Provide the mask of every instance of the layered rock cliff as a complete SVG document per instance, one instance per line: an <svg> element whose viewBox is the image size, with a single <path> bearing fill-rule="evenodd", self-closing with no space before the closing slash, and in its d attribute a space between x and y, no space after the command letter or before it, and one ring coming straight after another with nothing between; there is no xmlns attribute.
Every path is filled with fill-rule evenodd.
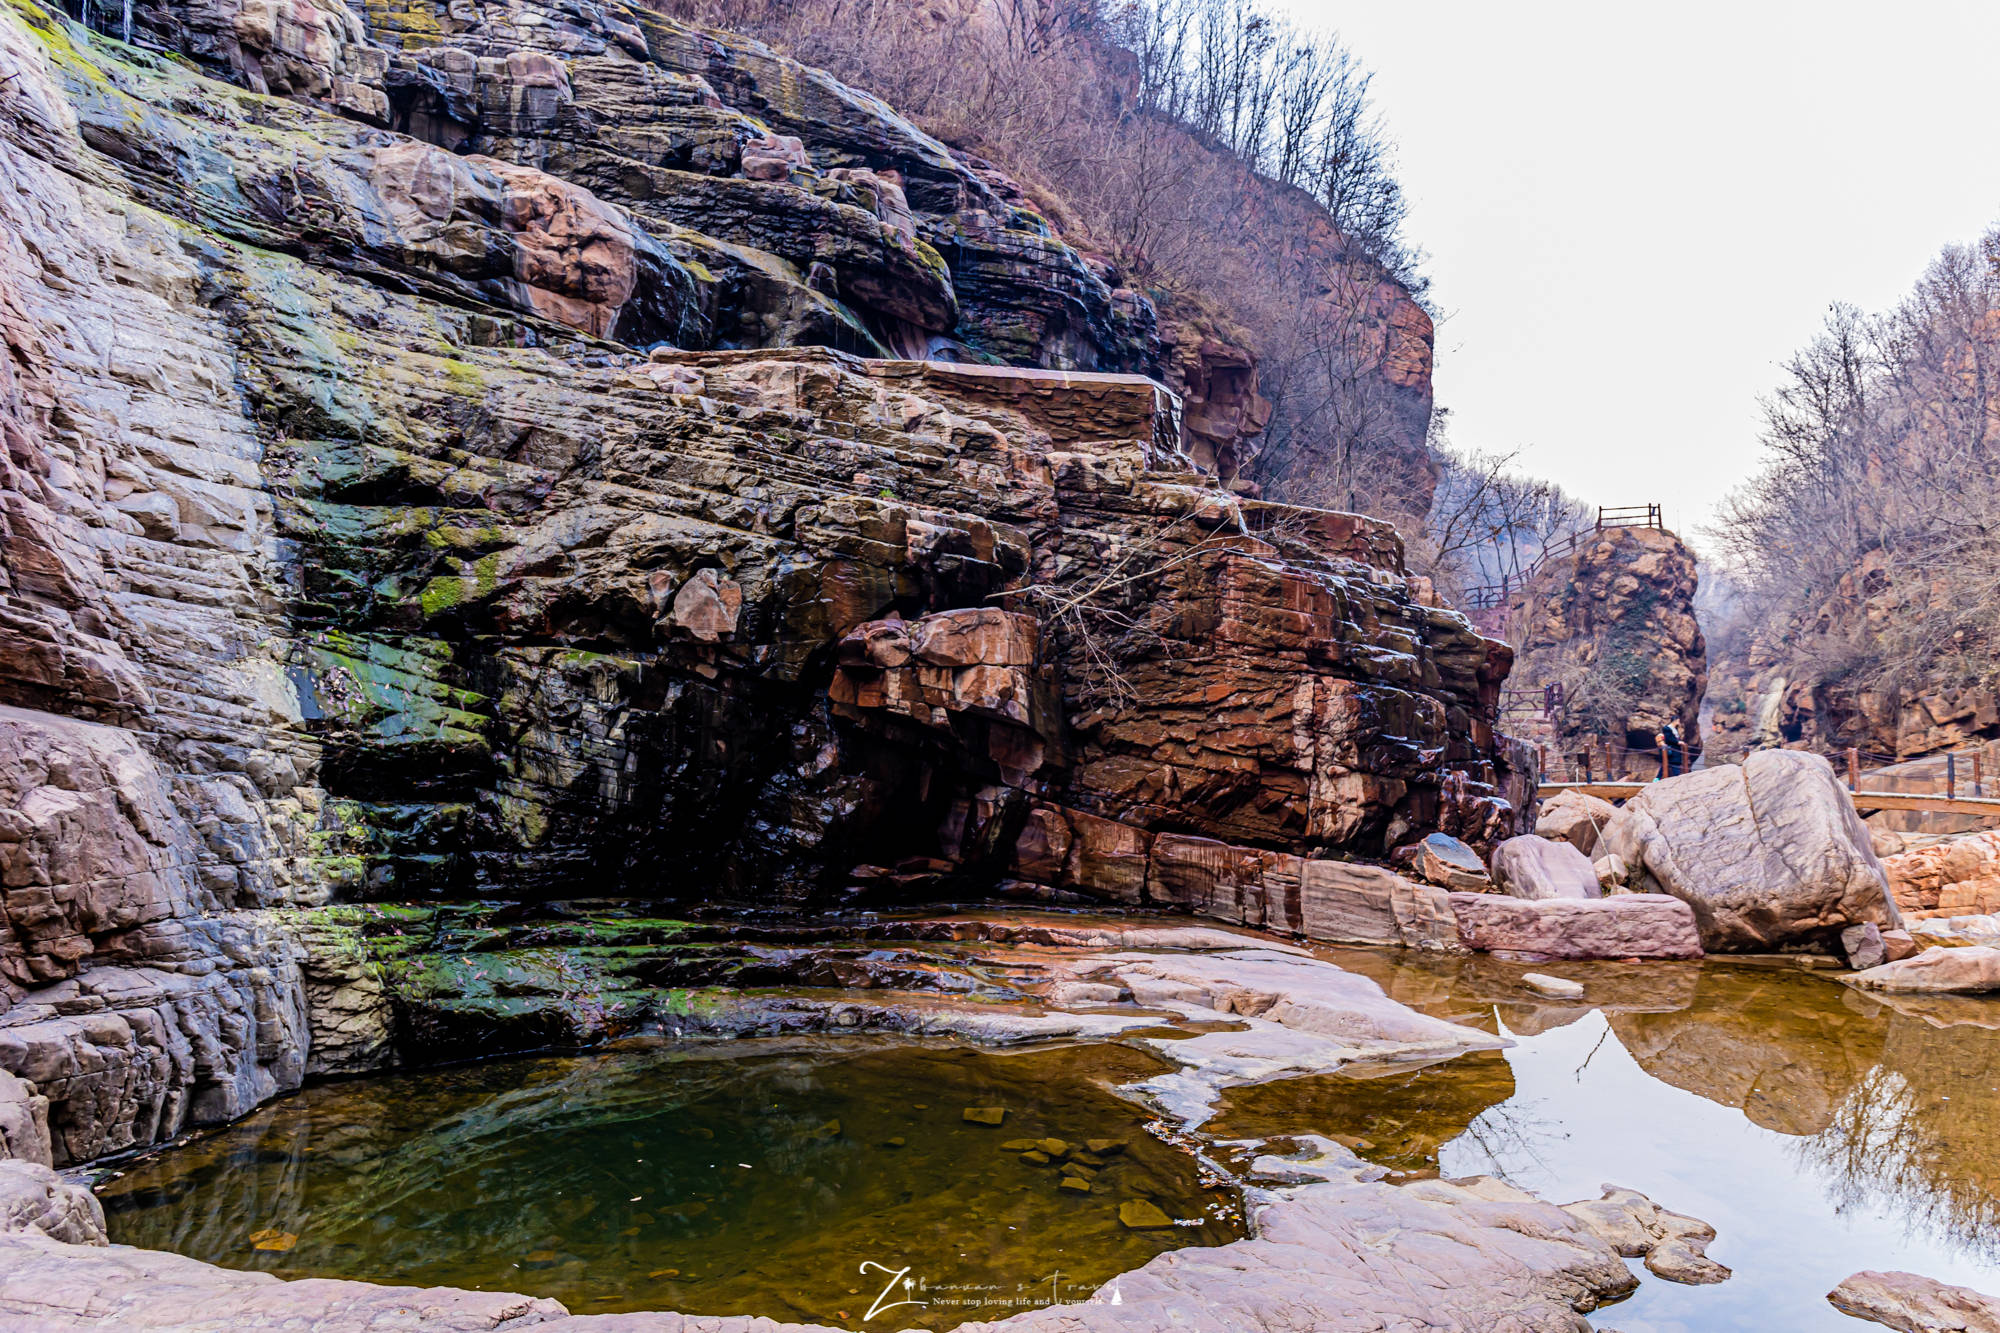
<svg viewBox="0 0 2000 1333"><path fill-rule="evenodd" d="M116 44L26 0L0 8L0 417L6 467L0 685L0 1126L41 1124L59 1163L159 1140L293 1086L368 987L319 954L329 904L621 896L676 907L805 911L995 893L1170 905L1302 930L1305 866L1385 852L1436 827L1481 842L1512 830L1526 776L1490 723L1509 651L1413 593L1394 530L1374 519L1241 500L1192 462L1177 397L1130 370L1156 367L1151 309L873 99L770 55L616 6L426 9L137 7L134 31L178 58Z"/></svg>
<svg viewBox="0 0 2000 1333"><path fill-rule="evenodd" d="M1552 767L1560 761L1569 776L1582 777L1587 755L1593 776L1659 777L1657 735L1670 723L1681 733L1690 763L1701 753L1699 719L1708 677L1706 645L1694 611L1698 574L1696 556L1673 534L1655 527L1612 527L1585 534L1572 552L1543 564L1507 607L1507 638L1517 649L1518 665L1508 685L1520 708L1520 730L1546 746Z"/></svg>

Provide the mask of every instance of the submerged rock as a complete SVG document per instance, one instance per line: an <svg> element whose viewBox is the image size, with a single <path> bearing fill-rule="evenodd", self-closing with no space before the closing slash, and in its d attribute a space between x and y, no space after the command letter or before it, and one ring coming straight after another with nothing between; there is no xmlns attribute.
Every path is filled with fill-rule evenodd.
<svg viewBox="0 0 2000 1333"><path fill-rule="evenodd" d="M1855 812L1851 798L1824 757L1795 751L1762 751L1749 755L1741 765L1721 765L1649 784L1625 804L1604 830L1602 847L1624 859L1639 889L1672 894L1692 907L1708 952L1763 952L1805 948L1834 952L1842 929L1868 921L1887 929L1901 924L1866 829Z"/></svg>

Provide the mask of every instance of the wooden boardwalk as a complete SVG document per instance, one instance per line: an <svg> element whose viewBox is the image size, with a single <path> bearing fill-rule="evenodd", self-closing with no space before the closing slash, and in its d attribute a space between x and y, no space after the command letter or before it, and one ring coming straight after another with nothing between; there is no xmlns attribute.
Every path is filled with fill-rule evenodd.
<svg viewBox="0 0 2000 1333"><path fill-rule="evenodd" d="M1956 813L2000 818L2000 798L1876 792L1863 790L1851 793L1857 810L1865 814L1880 810ZM1544 800L1564 791L1574 791L1614 801L1623 800L1637 794L1649 784L1633 782L1550 783L1539 786L1538 793Z"/></svg>

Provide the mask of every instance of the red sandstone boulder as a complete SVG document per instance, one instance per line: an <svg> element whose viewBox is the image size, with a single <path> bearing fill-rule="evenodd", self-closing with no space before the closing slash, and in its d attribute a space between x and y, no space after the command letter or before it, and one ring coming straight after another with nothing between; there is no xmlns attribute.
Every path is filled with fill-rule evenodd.
<svg viewBox="0 0 2000 1333"><path fill-rule="evenodd" d="M1457 917L1462 942L1469 948L1535 962L1546 959L1637 958L1695 959L1704 956L1693 913L1684 902L1663 894L1629 894L1590 900L1555 898L1529 901L1503 895L1454 893L1449 902Z"/></svg>

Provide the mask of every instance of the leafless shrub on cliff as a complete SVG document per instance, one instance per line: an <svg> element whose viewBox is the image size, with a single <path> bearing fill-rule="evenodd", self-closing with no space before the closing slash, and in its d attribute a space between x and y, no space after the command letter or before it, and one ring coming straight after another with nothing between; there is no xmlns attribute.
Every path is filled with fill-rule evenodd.
<svg viewBox="0 0 2000 1333"><path fill-rule="evenodd" d="M1130 707L1140 700L1131 670L1138 661L1163 651L1167 642L1153 621L1159 584L1179 571L1239 545L1247 535L1240 516L1218 528L1209 517L1186 513L1134 539L1100 550L1098 560L1072 560L1047 577L992 596L1034 613L1045 631L1067 650L1062 655L1067 661L1081 660L1082 669L1070 673L1067 680L1085 709Z"/></svg>
<svg viewBox="0 0 2000 1333"><path fill-rule="evenodd" d="M2000 593L2000 283L1993 260L2000 233L1993 233L1979 247L1948 247L1897 309L1872 318L1844 305L1833 310L1821 335L1786 364L1783 383L1765 404L1764 467L1728 501L1713 534L1761 625L1759 652L1788 671L1821 682L1824 706L1851 717L1870 698L1893 701L1921 691L2000 683L1990 620Z"/></svg>
<svg viewBox="0 0 2000 1333"><path fill-rule="evenodd" d="M1439 442L1436 447L1443 464L1424 528L1408 543L1411 566L1431 578L1448 598L1460 604L1471 587L1520 580L1551 542L1589 524L1593 511L1553 483L1522 473L1517 466L1519 452L1457 452Z"/></svg>

